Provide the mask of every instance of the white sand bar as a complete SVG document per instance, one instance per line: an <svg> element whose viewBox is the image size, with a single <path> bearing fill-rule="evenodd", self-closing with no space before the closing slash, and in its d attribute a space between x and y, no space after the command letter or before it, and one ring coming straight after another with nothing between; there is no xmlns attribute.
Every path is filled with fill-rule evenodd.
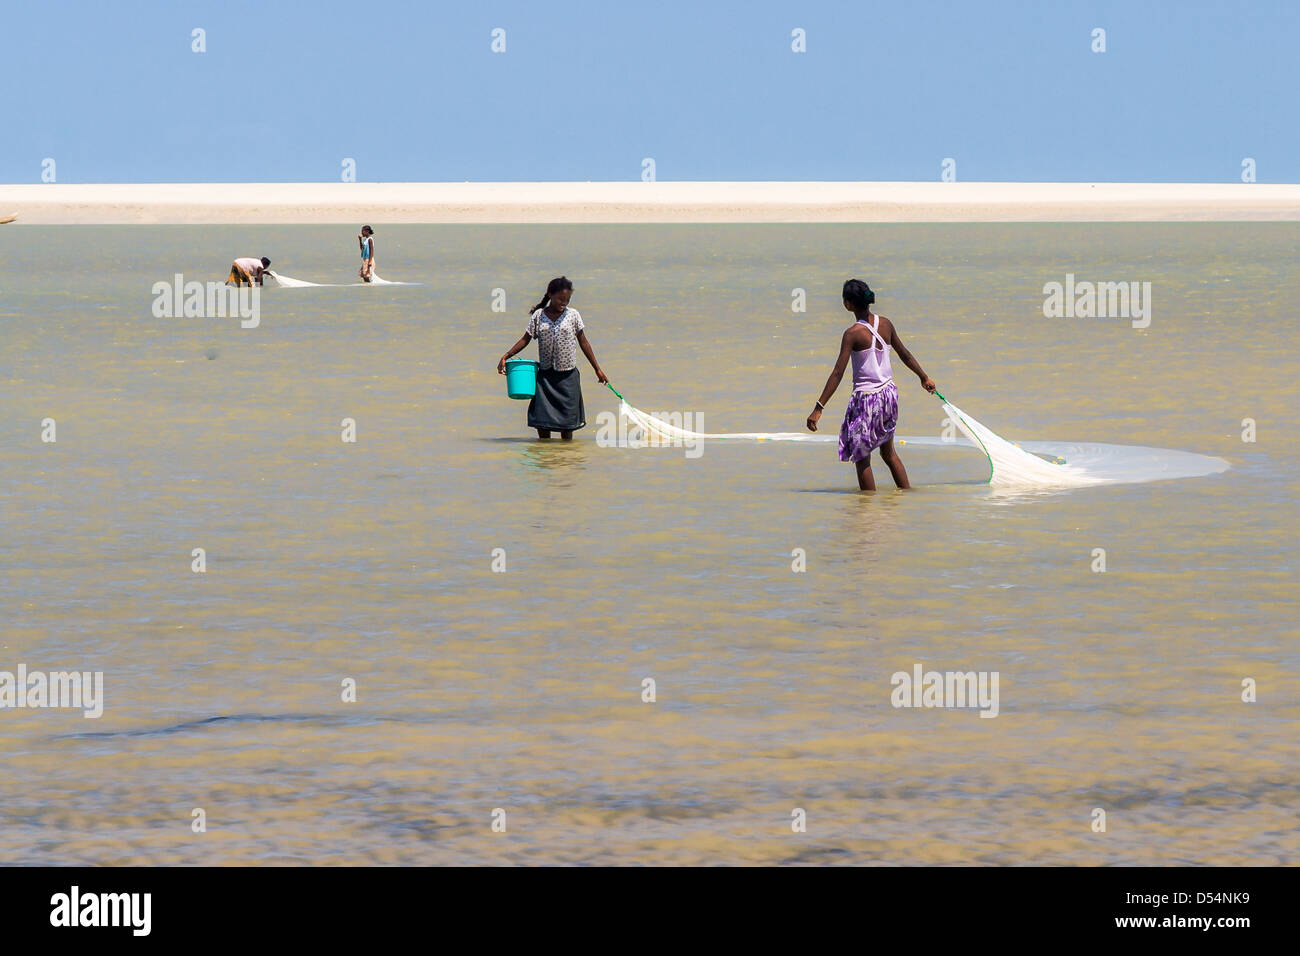
<svg viewBox="0 0 1300 956"><path fill-rule="evenodd" d="M0 218L17 213L17 224L47 224L388 223L931 222L1106 221L1300 221L1300 185L1226 183L1216 184L849 182L634 182L478 183L42 184L0 185Z"/></svg>

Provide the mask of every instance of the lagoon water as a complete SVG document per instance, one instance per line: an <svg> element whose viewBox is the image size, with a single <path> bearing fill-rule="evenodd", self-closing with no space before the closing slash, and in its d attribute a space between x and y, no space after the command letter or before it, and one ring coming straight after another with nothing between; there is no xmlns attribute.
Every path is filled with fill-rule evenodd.
<svg viewBox="0 0 1300 956"><path fill-rule="evenodd" d="M11 864L888 863L1201 864L1295 863L1299 804L1296 580L1299 224L386 227L377 222L378 272L413 286L265 289L257 329L232 319L154 318L155 281L223 279L232 257L267 254L285 275L320 283L355 282L355 230L348 227L5 227L0 237L0 669L103 671L103 717L66 710L0 709L0 860ZM701 450L601 448L595 425L618 401L582 366L589 425L572 444L535 442L494 370L550 276L567 273L600 362L638 408L702 414L702 431L798 431L819 392L848 319L837 299L843 278L862 276L945 395L1007 438L1155 446L1224 457L1232 468L1211 477L1023 495L991 493L984 458L968 447L903 447L915 490L862 494L831 444L713 443ZM924 669L999 672L1000 712L891 707L892 673ZM1042 286L1075 280L1152 282L1152 320L1044 318ZM898 363L902 434L941 435L942 409ZM842 385L821 425L837 429L848 393ZM356 443L340 441L342 419L356 420ZM791 832L793 809L807 811L807 833ZM793 289L806 289L807 312L791 312ZM206 573L191 571L193 549L206 549ZM41 442L45 418L57 421L57 442Z"/></svg>

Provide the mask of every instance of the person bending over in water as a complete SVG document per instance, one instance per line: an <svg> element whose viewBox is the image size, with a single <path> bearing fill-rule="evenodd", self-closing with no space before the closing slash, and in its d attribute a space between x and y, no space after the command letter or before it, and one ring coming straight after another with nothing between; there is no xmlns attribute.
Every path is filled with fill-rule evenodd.
<svg viewBox="0 0 1300 956"><path fill-rule="evenodd" d="M246 284L250 286L263 284L263 277L269 270L271 259L264 257L260 259L246 257L234 259L226 284L240 286Z"/></svg>
<svg viewBox="0 0 1300 956"><path fill-rule="evenodd" d="M844 283L842 294L844 308L855 315L857 321L843 333L838 358L820 397L806 423L809 430L815 432L822 412L837 388L850 361L853 366L853 389L840 432L839 453L841 461L854 461L860 489L874 491L876 487L870 460L871 452L878 447L898 489L911 488L904 466L894 447L894 437L898 419L898 391L893 379L889 353L891 345L906 366L917 374L926 390L933 394L937 387L903 344L895 326L888 318L876 315L869 308L875 301L875 294L862 280L850 279Z"/></svg>
<svg viewBox="0 0 1300 956"><path fill-rule="evenodd" d="M364 225L358 238L361 254L362 264L358 274L363 281L368 283L373 280L375 265L373 236L374 232L370 225Z"/></svg>

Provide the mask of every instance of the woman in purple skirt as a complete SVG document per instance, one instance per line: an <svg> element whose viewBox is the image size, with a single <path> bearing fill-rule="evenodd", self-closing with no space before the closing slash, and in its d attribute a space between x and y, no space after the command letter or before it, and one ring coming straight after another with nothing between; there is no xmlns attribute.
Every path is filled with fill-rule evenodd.
<svg viewBox="0 0 1300 956"><path fill-rule="evenodd" d="M924 388L933 394L937 387L903 344L896 328L889 319L872 313L869 307L875 302L875 294L863 281L852 279L845 282L842 294L844 308L855 314L856 320L843 334L838 358L814 410L807 420L808 429L815 432L822 412L837 388L850 361L853 367L853 391L840 432L839 453L841 461L854 461L860 489L874 491L876 487L870 460L871 451L878 449L898 489L911 488L905 469L894 447L894 436L898 418L898 391L893 380L889 352L891 346L908 368L918 375Z"/></svg>

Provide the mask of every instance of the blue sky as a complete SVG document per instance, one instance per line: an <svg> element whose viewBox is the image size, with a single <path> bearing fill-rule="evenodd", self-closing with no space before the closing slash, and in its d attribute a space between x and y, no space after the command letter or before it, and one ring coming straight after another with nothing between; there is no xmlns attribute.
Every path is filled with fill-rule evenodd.
<svg viewBox="0 0 1300 956"><path fill-rule="evenodd" d="M7 5L5 20L10 99L0 159L0 182L40 182L43 158L55 158L58 182L339 181L343 158L353 158L360 181L636 180L649 156L660 180L938 180L943 159L952 157L959 180L1236 182L1245 156L1255 159L1259 182L1299 182L1300 7L1293 2L854 2L474 2L45 2ZM191 53L191 30L205 29L207 53ZM506 30L506 53L491 52L492 29ZM791 52L793 29L806 30L807 53ZM1090 50L1095 27L1106 29L1106 53Z"/></svg>

